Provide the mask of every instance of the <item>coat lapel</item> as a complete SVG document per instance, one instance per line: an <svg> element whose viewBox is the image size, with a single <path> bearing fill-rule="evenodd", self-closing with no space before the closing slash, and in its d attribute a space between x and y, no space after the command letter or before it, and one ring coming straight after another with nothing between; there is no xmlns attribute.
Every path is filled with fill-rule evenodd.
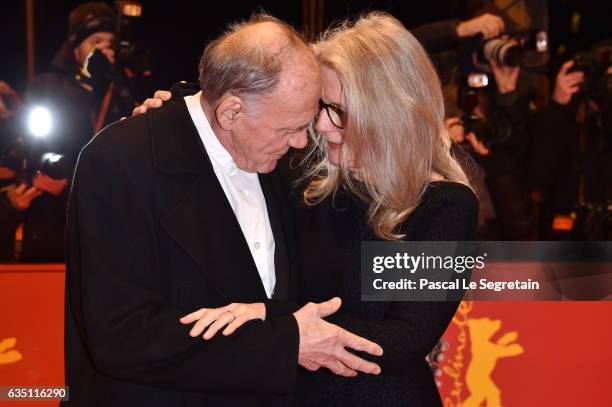
<svg viewBox="0 0 612 407"><path fill-rule="evenodd" d="M279 202L278 195L274 184L275 180L273 174L259 174L259 179L265 199L271 227L275 242L275 251L274 258L276 281L273 298L281 300L287 300L289 296L289 264L286 238L283 225L286 219L282 219L281 215L284 211L278 206L283 204L283 202Z"/></svg>
<svg viewBox="0 0 612 407"><path fill-rule="evenodd" d="M260 301L266 297L264 288L239 224L220 184L215 175L210 161L184 102L180 89L173 88L173 101L149 113L149 122L152 135L155 165L159 171L176 174L194 174L195 179L178 205L170 210L161 220L161 226L200 267L220 293L230 302L238 301L245 302Z"/></svg>
<svg viewBox="0 0 612 407"><path fill-rule="evenodd" d="M208 276L219 292L227 298L229 302L253 302L266 298L265 290L240 227L222 189L213 173L212 177L201 173L182 202L161 220L162 227L198 264Z"/></svg>

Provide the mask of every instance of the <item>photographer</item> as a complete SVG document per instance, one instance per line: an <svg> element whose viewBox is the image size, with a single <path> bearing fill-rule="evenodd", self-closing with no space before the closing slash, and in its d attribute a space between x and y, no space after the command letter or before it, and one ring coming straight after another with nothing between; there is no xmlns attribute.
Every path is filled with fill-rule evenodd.
<svg viewBox="0 0 612 407"><path fill-rule="evenodd" d="M111 7L104 3L85 3L70 12L68 28L68 38L54 58L51 71L37 76L29 85L26 95L26 105L30 107L41 106L48 110L52 121L52 130L43 142L38 142L37 148L62 154L74 164L81 149L103 126L117 120L130 110L130 101L123 91L119 91L112 80L113 66L115 62L116 16Z"/></svg>
<svg viewBox="0 0 612 407"><path fill-rule="evenodd" d="M569 72L575 62L570 60L564 63L556 76L555 86L550 103L539 111L529 127L529 133L532 140L528 162L530 176L530 188L538 206L539 218L538 226L539 234L542 239L553 238L552 225L555 214L569 214L573 209L577 196L578 178L576 158L574 153L578 147L578 127L576 120L577 103L572 103L573 96L579 91L580 85L584 79L584 73L579 71Z"/></svg>
<svg viewBox="0 0 612 407"><path fill-rule="evenodd" d="M462 93L457 98L457 102L461 109L456 106L448 108L447 127L451 136L458 144L462 144L472 155L479 168L473 179L481 198L486 197L486 202L481 202L480 226L482 238L504 240L523 240L532 238L532 226L531 203L525 179L523 163L527 145L525 133L525 125L530 115L529 106L526 95L518 90L520 68L502 65L493 59L489 60L494 85L476 89L465 89L465 78L455 77L445 93ZM466 90L470 91L470 98L465 96Z"/></svg>
<svg viewBox="0 0 612 407"><path fill-rule="evenodd" d="M410 31L419 41L427 51L433 62L443 84L447 84L451 79L452 73L457 64L457 48L460 47L462 40L479 35L485 40L497 37L504 32L504 22L502 18L496 15L488 13L483 14L464 21L460 21L456 19L436 21L416 27Z"/></svg>
<svg viewBox="0 0 612 407"><path fill-rule="evenodd" d="M51 71L35 77L29 85L25 97L25 106L20 113L29 116L30 131L19 131L9 150L12 155L22 154L28 165L22 169L21 158L12 170L18 172L13 183L5 187L4 197L6 217L23 223L23 244L20 259L24 261L64 261L64 229L69 185L79 152L103 126L117 120L133 107L127 91L116 84L113 69L115 62L116 16L111 7L104 3L86 3L71 11L68 24L68 38L54 58Z"/></svg>
<svg viewBox="0 0 612 407"><path fill-rule="evenodd" d="M28 206L32 199L39 193L35 188L27 193L24 189L16 191L14 183L17 173L13 167L11 160L6 157L4 153L6 148L10 142L14 121L13 119L19 104L19 100L16 92L5 81L0 81L0 260L9 260L13 258L15 247L15 233L17 228L21 221L19 214L15 209L16 206Z"/></svg>
<svg viewBox="0 0 612 407"><path fill-rule="evenodd" d="M612 194L610 187L612 180L610 161L612 157L611 126L610 114L612 97L610 93L612 78L610 55L610 42L594 46L592 50L577 54L574 59L564 62L557 73L551 102L535 116L529 127L529 136L532 141L528 162L532 194L537 198L540 213L539 232L542 239L552 239L607 240L610 233L606 226Z"/></svg>

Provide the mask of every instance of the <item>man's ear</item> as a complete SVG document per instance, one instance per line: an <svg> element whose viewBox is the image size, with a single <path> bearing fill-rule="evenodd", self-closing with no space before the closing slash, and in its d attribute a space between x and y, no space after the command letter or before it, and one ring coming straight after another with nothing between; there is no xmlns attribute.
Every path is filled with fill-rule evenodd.
<svg viewBox="0 0 612 407"><path fill-rule="evenodd" d="M244 101L236 96L230 95L223 98L216 108L215 113L217 121L222 129L231 131L244 112L246 107Z"/></svg>

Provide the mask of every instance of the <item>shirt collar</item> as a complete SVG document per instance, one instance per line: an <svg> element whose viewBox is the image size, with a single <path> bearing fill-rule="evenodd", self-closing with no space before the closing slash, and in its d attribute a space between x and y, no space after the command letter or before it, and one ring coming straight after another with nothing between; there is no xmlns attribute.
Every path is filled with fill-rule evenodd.
<svg viewBox="0 0 612 407"><path fill-rule="evenodd" d="M200 91L194 95L187 96L184 98L189 112L206 150L211 158L223 167L235 167L235 163L232 157L219 141L216 135L212 129L201 105L200 100L202 96L202 91Z"/></svg>

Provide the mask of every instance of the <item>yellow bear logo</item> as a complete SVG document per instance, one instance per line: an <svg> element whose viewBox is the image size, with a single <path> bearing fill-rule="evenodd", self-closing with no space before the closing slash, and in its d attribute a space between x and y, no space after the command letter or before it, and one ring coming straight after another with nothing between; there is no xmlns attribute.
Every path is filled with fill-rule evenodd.
<svg viewBox="0 0 612 407"><path fill-rule="evenodd" d="M15 350L9 350L16 345L17 340L13 337L0 341L0 365L4 364L8 364L15 363L24 358L19 351Z"/></svg>
<svg viewBox="0 0 612 407"><path fill-rule="evenodd" d="M486 318L473 319L469 318L467 323L471 340L471 348L472 358L466 372L465 383L471 395L462 403L462 407L479 407L484 400L487 407L501 407L501 398L499 389L491 377L493 371L499 358L516 356L521 354L525 351L520 344L514 343L518 337L518 333L514 331L506 333L495 343L489 340L501 328L501 321Z"/></svg>

